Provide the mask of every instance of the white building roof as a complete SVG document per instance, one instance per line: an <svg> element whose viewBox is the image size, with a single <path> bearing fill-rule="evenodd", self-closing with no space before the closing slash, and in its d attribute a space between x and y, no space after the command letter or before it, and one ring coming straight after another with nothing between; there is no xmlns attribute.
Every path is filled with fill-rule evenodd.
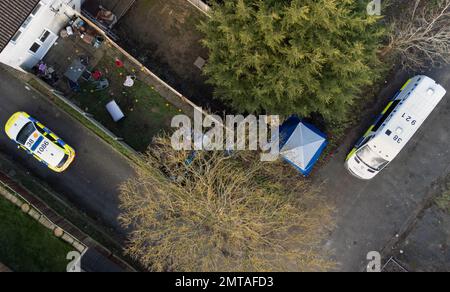
<svg viewBox="0 0 450 292"><path fill-rule="evenodd" d="M425 76L417 76L412 79L410 83L406 86L402 92L402 101L397 108L386 121L382 128L381 132L374 139L368 143L370 147L385 159L389 161L396 157L403 148L411 139L434 109L446 94L446 90L440 85L430 78Z"/></svg>

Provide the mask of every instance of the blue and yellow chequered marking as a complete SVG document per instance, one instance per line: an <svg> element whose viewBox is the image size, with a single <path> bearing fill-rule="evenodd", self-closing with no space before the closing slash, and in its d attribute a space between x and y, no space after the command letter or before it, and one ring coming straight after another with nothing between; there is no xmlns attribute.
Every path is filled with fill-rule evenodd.
<svg viewBox="0 0 450 292"><path fill-rule="evenodd" d="M50 137L57 143L66 150L69 150L65 148L67 144L55 134L49 129L46 127L41 123L36 120L34 120L36 125L40 128L45 132L45 136L49 136Z"/></svg>
<svg viewBox="0 0 450 292"><path fill-rule="evenodd" d="M386 107L381 114L382 116L386 114L389 109L390 109L394 102L395 101L393 101L389 102L389 103Z"/></svg>
<svg viewBox="0 0 450 292"><path fill-rule="evenodd" d="M388 104L382 112L381 114L365 133L358 141L358 142L355 147L351 150L346 159L347 162L357 151L361 145L358 145L360 140L361 142L370 135L378 122L388 111L392 106L394 102L401 92L409 85L412 80L413 79L409 79L402 87L398 93L395 96Z"/></svg>
<svg viewBox="0 0 450 292"><path fill-rule="evenodd" d="M403 91L410 83L412 79L409 79L395 96L393 100L388 103L388 104L382 112L381 114L360 139L357 144L351 151L348 155L346 159L348 161L357 151L361 145L358 145L359 141L361 141L361 142L370 135L378 122L388 111L392 106L393 105L396 98L397 98L401 91Z"/></svg>
<svg viewBox="0 0 450 292"><path fill-rule="evenodd" d="M60 138L53 133L51 133L49 134L51 138L52 138L56 141L60 140L58 139Z"/></svg>
<svg viewBox="0 0 450 292"><path fill-rule="evenodd" d="M400 90L401 91L403 91L409 84L412 80L413 79L409 79L403 86Z"/></svg>
<svg viewBox="0 0 450 292"><path fill-rule="evenodd" d="M363 138L365 138L370 134L371 134L373 129L375 126L375 124L373 124L373 125L369 127L369 128L363 136Z"/></svg>
<svg viewBox="0 0 450 292"><path fill-rule="evenodd" d="M353 148L346 158L346 162L347 161L357 152L358 148L354 147L356 148Z"/></svg>

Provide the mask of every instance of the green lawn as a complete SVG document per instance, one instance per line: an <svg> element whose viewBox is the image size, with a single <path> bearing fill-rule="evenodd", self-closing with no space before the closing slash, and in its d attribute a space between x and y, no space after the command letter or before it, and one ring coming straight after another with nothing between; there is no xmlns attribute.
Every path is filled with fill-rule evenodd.
<svg viewBox="0 0 450 292"><path fill-rule="evenodd" d="M133 68L118 68L115 64L115 59L108 55L105 56L94 69L101 71L104 77L108 79L110 83L110 87L102 91L95 91L91 82L85 82L81 83L81 92L70 96L82 109L91 114L100 122L119 137L124 138L125 142L138 151L145 151L151 142L153 137L162 131L166 131L170 129L170 123L173 116L179 113L178 109L170 104L152 88L144 83L138 80L132 88L127 88L123 86L125 80L127 75L133 75ZM113 99L118 103L127 117L118 123L113 122L105 107L107 103Z"/></svg>
<svg viewBox="0 0 450 292"><path fill-rule="evenodd" d="M65 272L67 263L66 256L68 252L74 250L74 248L52 235L51 231L44 227L27 215L23 213L20 209L2 197L0 197L0 261L16 272Z"/></svg>

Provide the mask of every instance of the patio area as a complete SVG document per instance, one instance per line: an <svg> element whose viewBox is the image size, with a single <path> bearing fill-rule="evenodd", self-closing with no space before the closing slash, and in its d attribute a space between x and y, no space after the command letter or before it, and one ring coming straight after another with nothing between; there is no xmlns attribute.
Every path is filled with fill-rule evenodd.
<svg viewBox="0 0 450 292"><path fill-rule="evenodd" d="M93 67L103 57L105 52L104 48L94 49L91 45L87 44L79 38L71 38L67 39L60 39L57 43L49 53L44 59L45 63L54 64L56 70L61 70L66 69L72 62L74 58L86 56L90 57L90 63Z"/></svg>
<svg viewBox="0 0 450 292"><path fill-rule="evenodd" d="M180 109L171 104L150 85L140 79L142 68L132 65L122 53L106 40L99 46L95 46L96 33L91 31L89 34L94 42L87 41L78 34L74 34L67 37L61 37L55 46L54 45L40 65L35 68L36 74L56 89L62 93L85 112L92 114L94 118L119 137L124 138L125 142L138 151L145 151L154 137L163 131L169 131L172 117L180 113ZM112 101L123 115L118 121L114 119L112 114L107 109ZM85 31L90 31L90 27L85 27Z"/></svg>
<svg viewBox="0 0 450 292"><path fill-rule="evenodd" d="M54 87L66 94L70 94L72 88L70 85L76 84L82 79L90 79L85 74L91 72L103 57L107 49L107 46L102 36L98 31L84 23L81 19L77 19L70 22L73 24L68 23L67 28L61 31L59 39L53 46L41 62L33 68L33 73Z"/></svg>

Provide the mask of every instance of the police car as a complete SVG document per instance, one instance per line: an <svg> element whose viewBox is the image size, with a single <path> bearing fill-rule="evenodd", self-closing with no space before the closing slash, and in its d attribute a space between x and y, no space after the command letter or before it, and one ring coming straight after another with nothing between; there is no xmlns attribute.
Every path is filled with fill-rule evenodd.
<svg viewBox="0 0 450 292"><path fill-rule="evenodd" d="M8 121L5 127L5 131L9 138L17 143L19 147L26 151L31 155L32 155L39 161L55 172L63 172L68 168L75 158L75 150L60 139L60 138L34 118L24 112L17 112Z"/></svg>

